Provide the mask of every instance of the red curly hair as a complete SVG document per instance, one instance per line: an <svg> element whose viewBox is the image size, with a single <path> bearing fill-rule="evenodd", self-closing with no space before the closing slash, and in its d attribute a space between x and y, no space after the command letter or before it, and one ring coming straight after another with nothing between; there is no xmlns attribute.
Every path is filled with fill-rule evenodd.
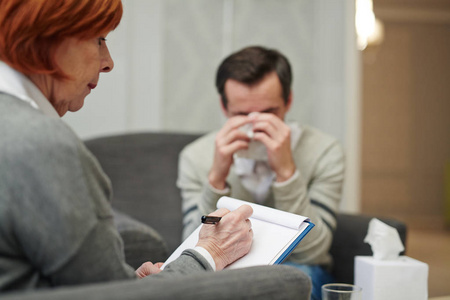
<svg viewBox="0 0 450 300"><path fill-rule="evenodd" d="M114 29L119 25L123 11L121 0L0 0L0 59L15 69L25 74L48 74L57 78L68 78L55 62L54 55L55 51L65 38L72 37L83 39L95 38Z"/></svg>

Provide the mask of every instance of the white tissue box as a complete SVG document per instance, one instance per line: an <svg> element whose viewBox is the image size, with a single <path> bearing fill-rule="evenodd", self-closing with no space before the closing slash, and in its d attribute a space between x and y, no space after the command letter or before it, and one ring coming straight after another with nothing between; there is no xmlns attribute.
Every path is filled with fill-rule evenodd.
<svg viewBox="0 0 450 300"><path fill-rule="evenodd" d="M354 283L363 289L362 296L362 300L396 300L400 299L417 300L428 300L428 264L419 261L406 256L401 256L396 260L376 260L371 256L355 256L355 274Z"/></svg>

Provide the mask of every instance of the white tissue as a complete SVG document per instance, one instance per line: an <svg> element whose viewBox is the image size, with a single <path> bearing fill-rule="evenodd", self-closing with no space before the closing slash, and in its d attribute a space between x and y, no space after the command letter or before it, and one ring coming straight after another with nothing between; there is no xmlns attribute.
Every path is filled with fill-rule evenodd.
<svg viewBox="0 0 450 300"><path fill-rule="evenodd" d="M375 218L373 218L369 223L368 233L363 241L371 245L372 250L374 259L379 260L394 260L398 259L400 252L404 251L404 246L401 241L400 237L397 230L390 226Z"/></svg>
<svg viewBox="0 0 450 300"><path fill-rule="evenodd" d="M251 140L249 143L248 148L239 150L236 152L236 156L240 158L252 159L254 160L267 161L268 157L267 156L267 150L265 146L262 142L256 141L253 140L254 133L253 130L253 123L247 123L239 128L242 132L246 133ZM259 114L256 112L251 112L248 116Z"/></svg>

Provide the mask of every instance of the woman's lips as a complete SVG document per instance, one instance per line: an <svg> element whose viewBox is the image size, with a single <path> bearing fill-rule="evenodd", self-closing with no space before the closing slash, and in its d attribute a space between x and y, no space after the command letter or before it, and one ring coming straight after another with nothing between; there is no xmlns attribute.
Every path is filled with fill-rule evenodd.
<svg viewBox="0 0 450 300"><path fill-rule="evenodd" d="M92 83L89 83L88 86L90 89L94 89L97 85Z"/></svg>

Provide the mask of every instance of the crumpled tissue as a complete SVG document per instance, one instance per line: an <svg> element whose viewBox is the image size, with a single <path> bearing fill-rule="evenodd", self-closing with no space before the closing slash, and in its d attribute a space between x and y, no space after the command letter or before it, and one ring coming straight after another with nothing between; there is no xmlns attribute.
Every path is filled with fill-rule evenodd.
<svg viewBox="0 0 450 300"><path fill-rule="evenodd" d="M369 223L368 233L365 238L363 242L370 244L373 254L374 259L381 260L393 260L398 258L400 253L404 250L404 245L403 245L398 232L396 228L392 227L377 219L373 218Z"/></svg>
<svg viewBox="0 0 450 300"><path fill-rule="evenodd" d="M236 156L239 158L243 158L256 160L263 161L267 161L268 157L267 156L267 150L264 144L261 142L253 140L254 133L253 130L253 124L249 123L240 127L239 130L247 134L247 135L251 140L248 146L248 149L241 149L236 152ZM248 115L257 114L258 113L253 112Z"/></svg>

